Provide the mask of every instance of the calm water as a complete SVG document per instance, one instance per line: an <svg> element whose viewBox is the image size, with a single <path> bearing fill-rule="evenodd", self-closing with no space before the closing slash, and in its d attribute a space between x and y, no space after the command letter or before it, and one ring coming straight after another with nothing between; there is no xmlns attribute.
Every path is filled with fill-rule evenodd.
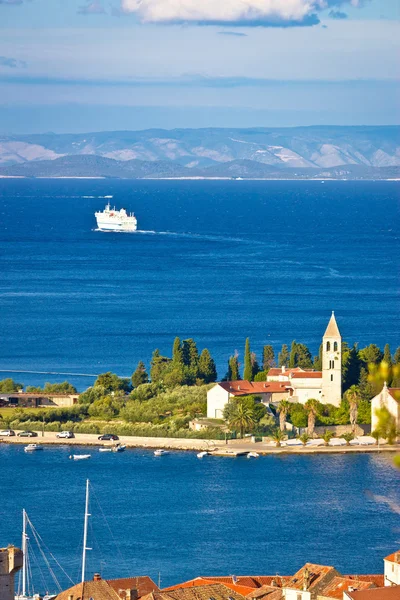
<svg viewBox="0 0 400 600"><path fill-rule="evenodd" d="M292 574L306 561L335 565L343 573L366 573L383 572L382 558L400 546L400 520L387 505L373 500L372 494L383 495L398 502L400 473L391 466L392 456L343 455L319 456L263 457L256 460L209 457L199 461L194 453L176 453L160 458L145 450L128 451L120 455L101 454L92 449L91 461L75 462L68 460L69 448L46 449L42 452L26 456L22 447L0 446L0 546L10 542L18 543L22 507L26 508L32 521L53 553L74 579L78 578L83 529L85 479L89 477L93 486L89 535L88 575L100 570L105 577L148 574L165 585L200 575L261 574ZM40 585L39 572L34 572Z"/></svg>
<svg viewBox="0 0 400 600"><path fill-rule="evenodd" d="M277 349L294 338L308 344L316 353L331 310L335 309L344 338L351 342L399 345L398 325L399 257L399 184L395 182L321 182L169 181L33 181L1 180L0 191L0 369L97 373L110 369L121 375L130 375L139 359L148 362L155 347L169 354L174 336L194 337L201 347L209 347L216 360L220 376L225 375L228 356L236 349L242 352L246 335L251 337L252 348L259 353L264 343L272 343ZM136 211L141 234L117 234L96 232L93 213L105 205L104 195L113 194L116 205ZM66 378L26 374L16 377L26 384ZM67 377L82 389L93 380Z"/></svg>

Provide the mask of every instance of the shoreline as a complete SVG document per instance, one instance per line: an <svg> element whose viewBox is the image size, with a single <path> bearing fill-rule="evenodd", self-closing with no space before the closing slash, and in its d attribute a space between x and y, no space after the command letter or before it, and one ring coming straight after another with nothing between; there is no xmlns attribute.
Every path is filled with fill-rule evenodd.
<svg viewBox="0 0 400 600"><path fill-rule="evenodd" d="M320 181L380 181L400 181L400 178L340 178L334 178L330 177L322 178L275 178L271 177L267 178L250 178L242 177L238 179L230 177L204 177L200 176L184 177L154 177L132 178L118 177L96 176L48 176L0 175L0 179L54 179L87 180L107 180L130 181L143 181L150 180L155 181L159 180L170 181L194 181L198 180L203 181Z"/></svg>
<svg viewBox="0 0 400 600"><path fill-rule="evenodd" d="M182 438L167 438L119 436L119 442L129 448L139 448L153 450L158 448L170 450L195 452L206 451L215 456L226 457L234 457L246 454L250 452L256 452L261 455L323 454L364 453L400 452L400 446L387 444L362 446L363 445L343 446L289 446L278 447L269 445L264 442L256 442L236 440L230 440L227 445L224 440L213 440ZM45 432L44 437L38 431L38 437L24 438L16 437L0 437L0 445L27 445L31 443L49 446L77 446L98 448L103 447L112 447L115 442L107 442L98 440L98 434L75 434L75 438L69 439L60 439L56 437L56 432Z"/></svg>

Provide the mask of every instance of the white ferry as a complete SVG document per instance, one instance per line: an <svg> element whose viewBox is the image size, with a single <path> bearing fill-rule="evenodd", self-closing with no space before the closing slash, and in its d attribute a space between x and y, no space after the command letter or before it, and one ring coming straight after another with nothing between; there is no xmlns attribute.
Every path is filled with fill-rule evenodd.
<svg viewBox="0 0 400 600"><path fill-rule="evenodd" d="M112 231L133 232L137 230L137 220L133 212L128 214L125 209L116 210L114 206L112 209L109 202L108 202L103 212L95 212L95 215L98 229L102 231Z"/></svg>

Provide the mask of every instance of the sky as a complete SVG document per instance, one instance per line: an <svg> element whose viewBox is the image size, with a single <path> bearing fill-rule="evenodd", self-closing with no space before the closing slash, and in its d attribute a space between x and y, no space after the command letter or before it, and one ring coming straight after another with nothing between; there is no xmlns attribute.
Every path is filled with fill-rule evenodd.
<svg viewBox="0 0 400 600"><path fill-rule="evenodd" d="M190 127L228 127L330 125L386 125L399 124L400 0L0 0L0 131L4 134L99 131L103 130Z"/></svg>

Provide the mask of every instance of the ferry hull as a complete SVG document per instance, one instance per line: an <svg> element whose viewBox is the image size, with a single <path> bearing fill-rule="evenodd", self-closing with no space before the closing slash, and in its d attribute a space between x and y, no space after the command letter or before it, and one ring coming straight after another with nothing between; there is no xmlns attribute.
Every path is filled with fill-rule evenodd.
<svg viewBox="0 0 400 600"><path fill-rule="evenodd" d="M97 226L99 230L104 231L112 231L133 232L137 230L136 224L126 223L114 223L102 222L97 219Z"/></svg>

